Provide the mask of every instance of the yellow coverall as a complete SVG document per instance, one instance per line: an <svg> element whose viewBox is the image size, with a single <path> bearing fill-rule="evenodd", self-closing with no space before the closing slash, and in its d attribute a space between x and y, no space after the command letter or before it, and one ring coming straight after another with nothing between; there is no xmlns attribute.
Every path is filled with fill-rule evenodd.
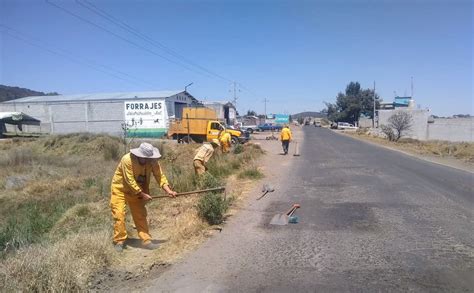
<svg viewBox="0 0 474 293"><path fill-rule="evenodd" d="M281 131L280 138L280 139L282 143L283 150L285 155L288 153L289 145L290 142L292 138L292 134L289 128L287 127L283 127Z"/></svg>
<svg viewBox="0 0 474 293"><path fill-rule="evenodd" d="M205 165L212 156L214 152L214 148L209 144L204 144L196 150L196 153L194 158L193 163L195 170L196 175L200 175L206 172L206 168Z"/></svg>
<svg viewBox="0 0 474 293"><path fill-rule="evenodd" d="M168 184L168 180L163 173L157 160L149 160L145 165L140 165L136 157L128 153L122 157L113 177L111 187L111 196L110 205L114 222L114 232L113 239L114 243L122 243L127 239L127 235L125 223L125 207L128 203L139 237L144 243L150 241L151 237L149 233L147 218L146 201L138 197L140 192L149 193L149 186L152 173L160 187Z"/></svg>
<svg viewBox="0 0 474 293"><path fill-rule="evenodd" d="M230 151L231 145L231 137L230 133L226 132L223 132L220 137L219 140L222 148L222 152L224 153L228 153Z"/></svg>

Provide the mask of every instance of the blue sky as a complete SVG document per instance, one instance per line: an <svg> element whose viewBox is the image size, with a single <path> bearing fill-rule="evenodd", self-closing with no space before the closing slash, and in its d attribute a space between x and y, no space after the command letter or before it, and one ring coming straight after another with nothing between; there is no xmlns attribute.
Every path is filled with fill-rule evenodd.
<svg viewBox="0 0 474 293"><path fill-rule="evenodd" d="M189 70L176 64L181 62L165 51L138 38L73 1L48 0L126 39L120 39L70 15L43 0L0 0L0 53L0 83L24 87L42 91L55 91L66 94L81 93L183 89L190 82L194 83L189 89L190 93L202 100L225 100L232 96L230 81L234 80L243 85L238 93L238 108L241 113L250 109L263 112L265 97L270 101L267 106L267 112L293 113L324 108L324 101L333 102L338 92L344 90L349 81L359 81L364 88L372 87L375 79L378 94L386 101L392 101L395 92L399 95L410 94L410 78L414 77L414 95L416 102L424 108L429 107L435 115L473 114L473 63L472 58L473 6L470 0L434 1L328 1L137 1L87 0L97 7L197 64L224 78L209 75L188 64ZM65 52L66 58L50 51ZM139 49L127 41L148 49ZM156 55L161 55L175 62L170 62Z"/></svg>

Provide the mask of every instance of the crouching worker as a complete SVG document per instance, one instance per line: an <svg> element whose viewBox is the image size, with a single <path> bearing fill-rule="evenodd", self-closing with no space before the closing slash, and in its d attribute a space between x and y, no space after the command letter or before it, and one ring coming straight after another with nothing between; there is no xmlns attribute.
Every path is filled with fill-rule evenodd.
<svg viewBox="0 0 474 293"><path fill-rule="evenodd" d="M219 140L222 150L223 153L229 153L231 148L231 134L223 130L219 136Z"/></svg>
<svg viewBox="0 0 474 293"><path fill-rule="evenodd" d="M215 149L219 147L220 143L217 139L212 139L210 143L210 144L205 143L196 150L196 153L194 158L193 161L194 168L197 175L201 175L205 173L207 170L206 164L212 156L214 152Z"/></svg>
<svg viewBox="0 0 474 293"><path fill-rule="evenodd" d="M147 220L147 211L145 205L152 198L149 194L149 186L152 175L163 190L171 197L175 197L176 193L169 186L167 179L163 173L157 159L161 157L159 150L148 143L143 143L137 148L131 149L130 152L123 156L116 170L112 180L110 205L114 222L114 232L113 239L116 251L122 252L127 235L125 221L125 207L128 205L139 236L142 241L142 247L146 249L156 249L159 244L152 243Z"/></svg>

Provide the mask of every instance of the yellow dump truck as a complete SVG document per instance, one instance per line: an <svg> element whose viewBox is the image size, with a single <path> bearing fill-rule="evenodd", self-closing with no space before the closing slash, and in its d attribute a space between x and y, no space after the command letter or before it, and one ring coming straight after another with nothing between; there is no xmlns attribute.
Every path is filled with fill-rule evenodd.
<svg viewBox="0 0 474 293"><path fill-rule="evenodd" d="M181 119L172 119L169 124L168 137L171 138L176 139L180 142L187 142L188 138L193 141L198 142L210 141L211 140L218 137L220 132L224 130L232 135L232 143L245 143L248 139L248 135L242 131L230 129L226 129L224 124L218 121L216 113L213 109L202 107L184 107Z"/></svg>

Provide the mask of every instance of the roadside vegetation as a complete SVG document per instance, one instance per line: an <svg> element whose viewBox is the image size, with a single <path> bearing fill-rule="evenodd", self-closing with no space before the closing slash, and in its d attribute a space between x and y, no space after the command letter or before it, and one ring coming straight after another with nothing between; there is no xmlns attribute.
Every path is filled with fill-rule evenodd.
<svg viewBox="0 0 474 293"><path fill-rule="evenodd" d="M421 155L428 155L440 157L454 158L463 161L467 163L474 164L474 143L468 142L459 142L437 141L424 141L408 138L400 138L397 140L392 140L376 136L371 134L368 128L362 128L356 131L358 132L349 133L347 134L355 135L382 144L399 148L406 151Z"/></svg>
<svg viewBox="0 0 474 293"><path fill-rule="evenodd" d="M92 276L118 262L111 243L112 223L109 206L110 181L119 160L125 151L121 139L104 135L73 134L32 139L18 139L0 144L0 285L1 291L32 291L36 292L83 291L87 289ZM152 233L168 240L154 255L164 261L170 261L205 236L205 231L212 225L222 223L226 212L232 202L232 194L223 195L211 193L201 196L194 195L172 199L167 198L155 200L148 204L150 228ZM195 177L192 165L192 159L196 145L178 145L168 142L152 143L159 148L163 155L161 162L164 171L174 189L179 192L224 185L228 177L243 170L263 153L259 146L250 144L240 147L238 153L228 155L216 154L209 163L209 174L201 178ZM151 193L155 195L161 193L157 185L153 183ZM132 237L135 231L129 226ZM132 146L140 144L136 141Z"/></svg>

